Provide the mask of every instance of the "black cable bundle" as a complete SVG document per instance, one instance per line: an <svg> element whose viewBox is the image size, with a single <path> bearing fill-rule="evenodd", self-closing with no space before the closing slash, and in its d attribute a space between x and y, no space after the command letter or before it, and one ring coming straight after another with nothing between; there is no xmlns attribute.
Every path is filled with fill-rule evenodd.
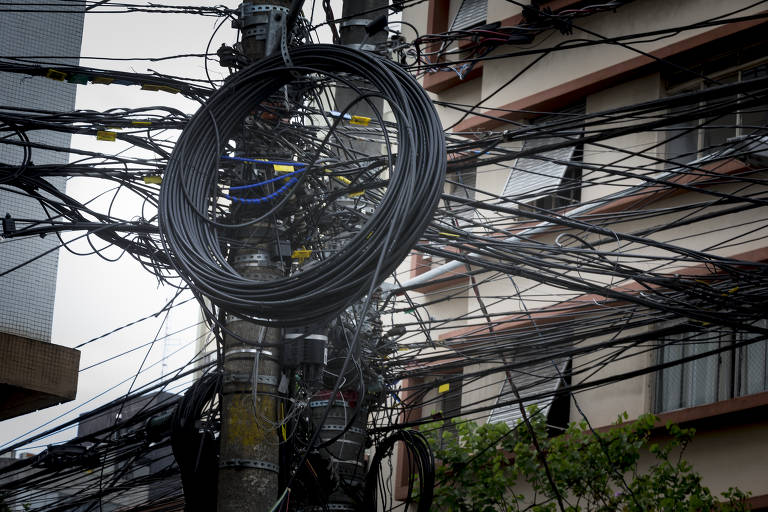
<svg viewBox="0 0 768 512"><path fill-rule="evenodd" d="M270 325L306 325L337 313L366 293L374 275L381 282L403 260L428 223L439 199L446 170L446 149L441 125L429 97L411 76L394 63L368 54L338 46L317 45L297 48L289 52L294 67L286 67L281 56L271 57L252 64L234 76L198 111L180 137L166 171L160 196L159 217L163 243L172 256L177 270L189 284L227 311ZM377 208L362 227L340 251L299 273L264 283L245 278L232 268L222 247L225 239L232 236L232 225L222 224L213 211L217 206L218 163L228 136L241 127L246 116L284 86L300 77L315 78L319 75L332 76L355 89L358 79L371 85L374 90L363 92L361 102L372 96L382 97L391 104L397 127L397 157L391 169L388 189ZM323 171L311 163L292 190L299 186L308 175ZM273 214L291 198L289 192L261 219ZM260 219L254 219L245 224L253 224Z"/></svg>
<svg viewBox="0 0 768 512"><path fill-rule="evenodd" d="M364 510L377 510L376 493L379 482L381 464L384 458L391 456L395 445L398 441L402 441L407 449L407 456L412 465L411 470L415 469L419 477L419 488L417 493L414 497L413 488L415 475L412 470L409 480L408 502L418 499L417 512L429 512L432 503L435 479L434 455L425 436L416 430L399 430L384 439L377 448L368 473L366 477L364 504ZM400 456L406 456L404 451Z"/></svg>
<svg viewBox="0 0 768 512"><path fill-rule="evenodd" d="M189 388L175 410L172 424L171 443L174 457L180 469L185 498L185 512L203 512L215 509L217 497L217 481L219 442L214 431L219 428L215 423L215 410L207 410L215 404L221 389L221 373L213 372L204 376ZM208 425L203 425L205 414L214 416L208 419Z"/></svg>

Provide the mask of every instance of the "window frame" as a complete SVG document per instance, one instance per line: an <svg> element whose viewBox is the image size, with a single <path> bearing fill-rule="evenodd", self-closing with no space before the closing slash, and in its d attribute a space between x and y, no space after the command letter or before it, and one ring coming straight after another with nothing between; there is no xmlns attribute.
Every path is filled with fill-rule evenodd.
<svg viewBox="0 0 768 512"><path fill-rule="evenodd" d="M684 329L679 332L667 335L658 340L658 348L655 353L656 364L662 364L691 356L696 353L686 353L687 343L692 344L692 350L699 348L694 344L698 334L717 333L717 344L721 351L712 355L681 363L659 370L655 373L653 381L652 409L655 414L666 413L706 405L768 391L768 357L764 357L762 368L762 387L750 391L746 369L749 362L748 355L750 347L764 347L762 351L764 355L768 355L768 338L743 345L745 335L760 338L757 334L733 328L719 327L697 329L692 325L690 329ZM714 397L698 401L694 395L695 373L705 367L708 362L715 363L714 375L715 379L714 386L708 391L713 391ZM679 374L679 389L675 391L676 395L670 399L665 379L674 372ZM664 357L666 349L675 344L668 340L680 338L680 351L676 356L668 359ZM768 328L768 319L761 319L751 325ZM714 347L704 347L703 353L710 351ZM676 406L669 407L665 402L671 403L673 399Z"/></svg>
<svg viewBox="0 0 768 512"><path fill-rule="evenodd" d="M744 110L739 108L735 113L735 118L732 137L727 137L724 142L708 146L706 140L708 132L707 126L725 116L712 119L705 117L672 126L673 130L668 131L664 142L665 150L665 158L673 168L680 164L685 164L703 157L721 147L729 140L733 138L743 137L754 132L754 129L745 127L743 122ZM768 56L724 68L701 77L672 85L665 85L667 98L682 93L705 90L709 85L709 81L720 81L736 77L735 83L743 82L743 73L768 65ZM683 152L677 151L671 153L670 149L676 139L684 139L690 132L694 132L696 136L695 148L685 148ZM700 102L697 107L706 107L706 102ZM738 50L733 52L734 58L739 55ZM740 94L738 99L744 98ZM683 144L688 146L688 142Z"/></svg>
<svg viewBox="0 0 768 512"><path fill-rule="evenodd" d="M529 208L535 212L542 209L551 210L559 210L577 204L581 201L581 194L583 186L583 169L579 164L583 162L584 150L584 144L578 141L574 146L569 159L570 164L566 165L556 189L537 196L517 201L521 209ZM586 103L582 101L555 112L543 114L529 121L531 126L548 123L554 120L562 119L563 114L577 116L586 114ZM500 195L506 200L511 200L512 195L506 193L515 172L527 172L531 170L518 165L521 158L517 158L512 165ZM522 159L531 160L536 160L536 154ZM560 135L555 137L565 139L568 137ZM524 141L522 149L526 149ZM583 133L583 124L580 129Z"/></svg>

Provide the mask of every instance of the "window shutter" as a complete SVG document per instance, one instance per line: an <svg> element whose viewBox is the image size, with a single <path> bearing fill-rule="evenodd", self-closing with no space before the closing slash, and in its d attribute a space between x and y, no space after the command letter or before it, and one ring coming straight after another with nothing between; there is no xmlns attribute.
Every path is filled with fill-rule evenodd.
<svg viewBox="0 0 768 512"><path fill-rule="evenodd" d="M523 401L523 405L526 409L533 404L537 405L542 414L547 415L554 399L557 389L564 384L562 377L565 373L568 360L561 360L553 363L546 363L542 366L525 368L511 371L513 380ZM506 378L502 386L497 401L497 405L492 411L488 419L488 423L505 422L510 428L514 428L519 420L522 420L519 403L498 406L499 403L517 399L508 378ZM536 397L542 394L546 396L526 400L526 397Z"/></svg>
<svg viewBox="0 0 768 512"><path fill-rule="evenodd" d="M485 23L487 15L487 0L463 0L451 25L449 30L463 30Z"/></svg>
<svg viewBox="0 0 768 512"><path fill-rule="evenodd" d="M556 192L574 155L575 145L564 148L541 152L539 156L526 157L517 159L509 173L503 192L503 197L514 199L536 193L536 197L525 197L524 202L530 202L544 195ZM525 141L522 150L526 150L551 144L563 140L558 138L546 138Z"/></svg>

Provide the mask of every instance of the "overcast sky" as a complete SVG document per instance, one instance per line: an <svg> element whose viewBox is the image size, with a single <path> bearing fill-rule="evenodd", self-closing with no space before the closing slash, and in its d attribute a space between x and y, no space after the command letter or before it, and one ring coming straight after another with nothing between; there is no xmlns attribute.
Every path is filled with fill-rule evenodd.
<svg viewBox="0 0 768 512"><path fill-rule="evenodd" d="M62 249L60 253L52 338L52 343L72 347L159 310L176 292L172 288L159 286L157 280L126 254L116 262L108 262L96 256L76 256ZM149 353L146 347L80 373L77 400L2 422L0 430L0 452L16 438L32 431L42 431L128 392L131 379L146 356L145 370L133 388L178 368L193 356L196 329L192 328L154 345ZM154 57L203 52L220 19L195 15L131 13L127 14L86 14L81 55L100 57ZM196 324L199 320L196 305L191 303L171 313L165 326L159 318L136 325L82 348L81 369L152 341L159 331L161 336ZM195 103L180 96L162 92L142 91L138 86L78 85L76 108L101 111L116 107L171 106L192 114L198 108ZM80 65L140 72L152 70L171 75L199 78L205 78L203 59L194 58L158 62L82 60ZM67 193L82 201L90 199L107 188L97 180L73 179L68 184ZM96 141L94 137L73 136L73 147L108 153L120 148L119 142ZM213 53L223 41L231 45L236 41L236 33L226 21L216 35L210 47ZM140 214L139 203L122 198L116 203L117 215L129 219ZM71 430L60 435L33 443L31 451L40 451L47 443L64 441L76 433ZM208 66L213 78L224 78L221 69L214 60ZM190 5L189 1L163 0L166 5ZM235 8L240 1L228 0L217 4ZM159 360L175 352L176 356L163 365ZM340 0L333 3L336 16L341 14ZM120 253L111 249L106 254L114 258Z"/></svg>

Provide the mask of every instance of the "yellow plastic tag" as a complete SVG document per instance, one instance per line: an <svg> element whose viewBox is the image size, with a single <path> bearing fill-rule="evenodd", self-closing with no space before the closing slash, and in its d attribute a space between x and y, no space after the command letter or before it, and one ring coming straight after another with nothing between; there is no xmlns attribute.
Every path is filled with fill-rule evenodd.
<svg viewBox="0 0 768 512"><path fill-rule="evenodd" d="M160 176L144 176L143 179L144 183L149 184L161 184L162 182L162 177Z"/></svg>
<svg viewBox="0 0 768 512"><path fill-rule="evenodd" d="M364 126L368 126L371 120L369 117L353 115L350 119L350 124Z"/></svg>
<svg viewBox="0 0 768 512"><path fill-rule="evenodd" d="M104 141L115 141L116 139L116 134L115 132L99 130L98 132L97 130L97 137L96 135L97 140Z"/></svg>
<svg viewBox="0 0 768 512"><path fill-rule="evenodd" d="M131 124L134 126L149 126L151 125L151 121L131 121Z"/></svg>
<svg viewBox="0 0 768 512"><path fill-rule="evenodd" d="M346 184L344 185L348 185L351 184L351 180L348 179L348 178L341 176L334 176L333 178L340 182Z"/></svg>
<svg viewBox="0 0 768 512"><path fill-rule="evenodd" d="M46 76L47 78L59 81L64 81L67 77L67 73L52 69L48 69Z"/></svg>
<svg viewBox="0 0 768 512"><path fill-rule="evenodd" d="M280 173L289 173L294 171L294 167L290 165L274 164L273 167L275 172Z"/></svg>
<svg viewBox="0 0 768 512"><path fill-rule="evenodd" d="M440 385L438 388L438 393L442 393L446 392L450 390L450 384L448 383L447 383Z"/></svg>
<svg viewBox="0 0 768 512"><path fill-rule="evenodd" d="M300 261L303 261L310 257L312 253L312 250L302 249L297 249L295 250L294 250L291 257Z"/></svg>
<svg viewBox="0 0 768 512"><path fill-rule="evenodd" d="M163 85L149 84L141 84L141 89L151 91L161 91L168 92L172 94L175 94L181 91L180 90L167 86Z"/></svg>
<svg viewBox="0 0 768 512"><path fill-rule="evenodd" d="M90 81L95 84L102 84L107 85L111 84L114 80L114 78L106 77L95 77Z"/></svg>
<svg viewBox="0 0 768 512"><path fill-rule="evenodd" d="M158 90L170 93L172 94L176 94L180 92L180 91L181 90L167 86L162 85L158 87Z"/></svg>
<svg viewBox="0 0 768 512"><path fill-rule="evenodd" d="M349 179L343 176L332 176L332 178L343 184L348 185L352 183ZM361 191L355 192L348 194L348 197L359 197L364 195L365 191ZM325 168L325 173L331 173L331 171Z"/></svg>

